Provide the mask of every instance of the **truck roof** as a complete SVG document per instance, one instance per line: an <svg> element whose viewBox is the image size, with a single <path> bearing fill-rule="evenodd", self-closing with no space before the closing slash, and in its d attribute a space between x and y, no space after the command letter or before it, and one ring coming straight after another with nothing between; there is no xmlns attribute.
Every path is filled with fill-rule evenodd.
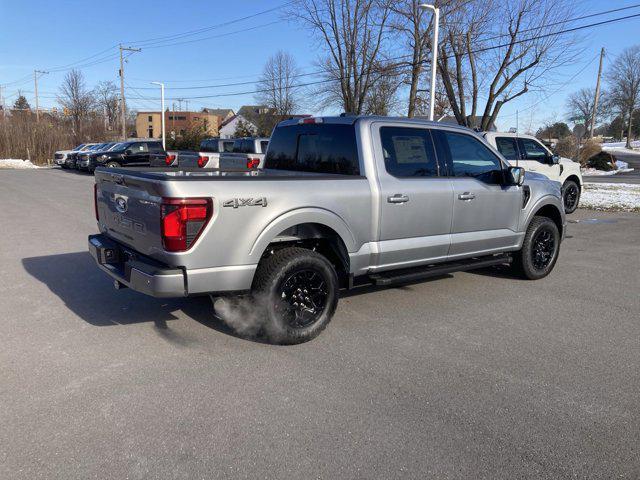
<svg viewBox="0 0 640 480"><path fill-rule="evenodd" d="M301 123L313 123L313 120L322 120L317 123L337 124L352 125L356 123L364 122L371 123L377 121L396 121L404 123L410 123L438 128L449 128L458 129L467 132L478 133L468 127L452 124L447 124L420 118L416 118L372 115L346 115L344 116L322 116L285 120L279 123L278 126L290 126L297 125Z"/></svg>

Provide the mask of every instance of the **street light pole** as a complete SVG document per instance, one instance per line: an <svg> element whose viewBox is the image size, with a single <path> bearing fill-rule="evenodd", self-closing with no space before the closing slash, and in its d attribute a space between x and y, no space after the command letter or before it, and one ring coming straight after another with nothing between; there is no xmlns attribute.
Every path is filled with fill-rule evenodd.
<svg viewBox="0 0 640 480"><path fill-rule="evenodd" d="M430 92L430 101L429 120L433 121L434 119L435 96L436 86L437 63L439 34L439 8L429 4L420 4L419 7L424 9L431 10L434 16L434 25L432 47L431 81Z"/></svg>
<svg viewBox="0 0 640 480"><path fill-rule="evenodd" d="M166 150L166 145L165 122L165 101L164 90L165 86L164 83L158 82L150 82L161 87L161 119L162 137L162 141L163 149Z"/></svg>

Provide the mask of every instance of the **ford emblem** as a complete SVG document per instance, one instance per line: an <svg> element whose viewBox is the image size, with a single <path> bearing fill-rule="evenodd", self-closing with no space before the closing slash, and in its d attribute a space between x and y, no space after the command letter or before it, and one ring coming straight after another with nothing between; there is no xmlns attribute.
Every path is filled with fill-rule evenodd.
<svg viewBox="0 0 640 480"><path fill-rule="evenodd" d="M127 202L127 200L123 197L119 197L115 199L115 202L116 210L121 213L125 213L126 212L128 207Z"/></svg>

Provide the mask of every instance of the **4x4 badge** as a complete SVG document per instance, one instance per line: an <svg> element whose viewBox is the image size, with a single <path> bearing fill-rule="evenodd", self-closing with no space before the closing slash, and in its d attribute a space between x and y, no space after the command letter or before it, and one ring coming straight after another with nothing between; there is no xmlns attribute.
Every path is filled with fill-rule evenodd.
<svg viewBox="0 0 640 480"><path fill-rule="evenodd" d="M266 197L261 197L259 198L236 198L228 200L223 202L223 207L231 207L236 208L248 206L256 206L267 207L267 201Z"/></svg>

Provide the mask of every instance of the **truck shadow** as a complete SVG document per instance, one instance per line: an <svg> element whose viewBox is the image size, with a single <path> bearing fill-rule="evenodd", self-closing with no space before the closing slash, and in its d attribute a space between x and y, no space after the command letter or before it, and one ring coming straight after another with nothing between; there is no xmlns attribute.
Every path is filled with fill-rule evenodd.
<svg viewBox="0 0 640 480"><path fill-rule="evenodd" d="M28 273L48 287L50 291L60 298L69 309L86 322L95 326L127 325L148 322L153 322L161 335L171 341L171 334L168 323L178 318L174 313L178 310L202 324L226 334L237 336L230 328L214 315L211 300L207 297L202 297L175 299L158 299L146 296L130 290L115 290L109 277L97 268L93 259L88 252L69 253L26 258L22 260L23 266Z"/></svg>

